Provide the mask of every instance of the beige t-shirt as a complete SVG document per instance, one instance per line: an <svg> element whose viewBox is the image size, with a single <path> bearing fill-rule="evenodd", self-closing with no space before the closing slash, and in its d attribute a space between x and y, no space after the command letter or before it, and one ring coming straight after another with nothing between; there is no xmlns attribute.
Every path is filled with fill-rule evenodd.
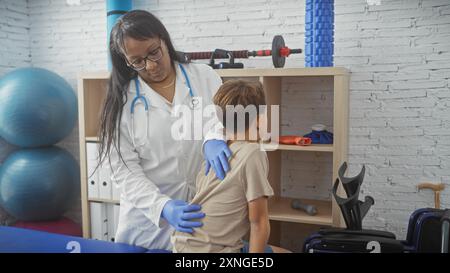
<svg viewBox="0 0 450 273"><path fill-rule="evenodd" d="M193 234L175 231L171 239L173 247L173 252L183 252L220 253L239 252L243 246L242 239L248 232L250 228L248 216L248 202L263 196L273 196L273 191L268 180L268 159L266 153L260 150L259 144L242 141L235 141L229 147L234 154L229 162L230 170L223 181L216 178L213 169L205 177L205 163L203 163L202 168L197 177L196 184L197 192L191 203L200 204L206 216L202 219L203 227L195 228Z"/></svg>

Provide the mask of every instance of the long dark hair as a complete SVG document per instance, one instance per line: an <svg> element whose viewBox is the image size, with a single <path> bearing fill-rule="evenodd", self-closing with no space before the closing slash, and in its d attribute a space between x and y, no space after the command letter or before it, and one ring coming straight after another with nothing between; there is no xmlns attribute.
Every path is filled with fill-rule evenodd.
<svg viewBox="0 0 450 273"><path fill-rule="evenodd" d="M150 13L143 10L134 10L125 14L117 21L110 34L109 50L112 64L112 69L108 84L108 89L101 113L101 120L98 134L100 142L99 149L99 163L103 162L104 160L111 151L112 144L117 151L121 160L124 162L120 152L120 122L124 106L127 102L126 95L130 81L137 76L137 72L132 69L127 65L124 53L124 40L128 37L138 40L144 40L152 38L159 38L164 41L168 49L172 67L175 61L182 61L178 57L170 38L169 34L160 20Z"/></svg>

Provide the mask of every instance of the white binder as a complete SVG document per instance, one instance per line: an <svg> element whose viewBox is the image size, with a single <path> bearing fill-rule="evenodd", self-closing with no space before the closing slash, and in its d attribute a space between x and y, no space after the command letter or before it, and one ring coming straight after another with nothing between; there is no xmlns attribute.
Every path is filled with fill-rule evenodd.
<svg viewBox="0 0 450 273"><path fill-rule="evenodd" d="M91 231L91 238L97 240L108 240L108 222L105 204L101 203L94 202L90 202L90 209Z"/></svg>
<svg viewBox="0 0 450 273"><path fill-rule="evenodd" d="M112 198L112 191L110 175L110 169L107 162L106 162L100 166L99 173L99 197L102 199L111 200Z"/></svg>
<svg viewBox="0 0 450 273"><path fill-rule="evenodd" d="M108 241L114 242L115 240L116 229L115 224L114 208L114 204L106 204L107 212L108 224Z"/></svg>
<svg viewBox="0 0 450 273"><path fill-rule="evenodd" d="M119 223L120 209L120 205L116 204L114 206L114 223L115 229L117 232L117 228Z"/></svg>
<svg viewBox="0 0 450 273"><path fill-rule="evenodd" d="M99 182L99 174L98 172L99 168L97 168L98 163L97 150L97 143L87 143L86 145L87 163L87 178L88 198L99 198L99 189L100 191Z"/></svg>

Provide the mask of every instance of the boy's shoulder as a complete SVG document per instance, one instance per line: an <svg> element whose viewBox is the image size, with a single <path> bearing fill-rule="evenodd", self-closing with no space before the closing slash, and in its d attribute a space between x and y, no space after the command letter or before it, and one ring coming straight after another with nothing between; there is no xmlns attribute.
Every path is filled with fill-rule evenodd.
<svg viewBox="0 0 450 273"><path fill-rule="evenodd" d="M259 143L243 141L239 141L241 142L236 142L231 144L230 148L236 158L242 159L245 162L249 160L254 160L259 158L263 158L267 156L265 151L261 150L260 145Z"/></svg>

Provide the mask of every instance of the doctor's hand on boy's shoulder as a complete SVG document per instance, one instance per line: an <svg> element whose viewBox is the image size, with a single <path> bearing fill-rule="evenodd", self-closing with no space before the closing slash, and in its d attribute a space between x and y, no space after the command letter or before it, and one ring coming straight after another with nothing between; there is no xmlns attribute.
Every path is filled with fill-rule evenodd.
<svg viewBox="0 0 450 273"><path fill-rule="evenodd" d="M205 217L205 213L201 213L201 206L197 204L190 204L182 200L169 200L165 205L160 215L172 226L178 231L183 232L190 233L194 232L193 228L201 227L204 224L201 222L191 220L195 219L200 219Z"/></svg>
<svg viewBox="0 0 450 273"><path fill-rule="evenodd" d="M217 176L220 180L224 180L226 173L230 170L228 162L232 155L232 153L225 141L221 140L212 139L207 141L204 146L204 153L206 164L206 170L205 175L208 174L211 167L213 168Z"/></svg>

